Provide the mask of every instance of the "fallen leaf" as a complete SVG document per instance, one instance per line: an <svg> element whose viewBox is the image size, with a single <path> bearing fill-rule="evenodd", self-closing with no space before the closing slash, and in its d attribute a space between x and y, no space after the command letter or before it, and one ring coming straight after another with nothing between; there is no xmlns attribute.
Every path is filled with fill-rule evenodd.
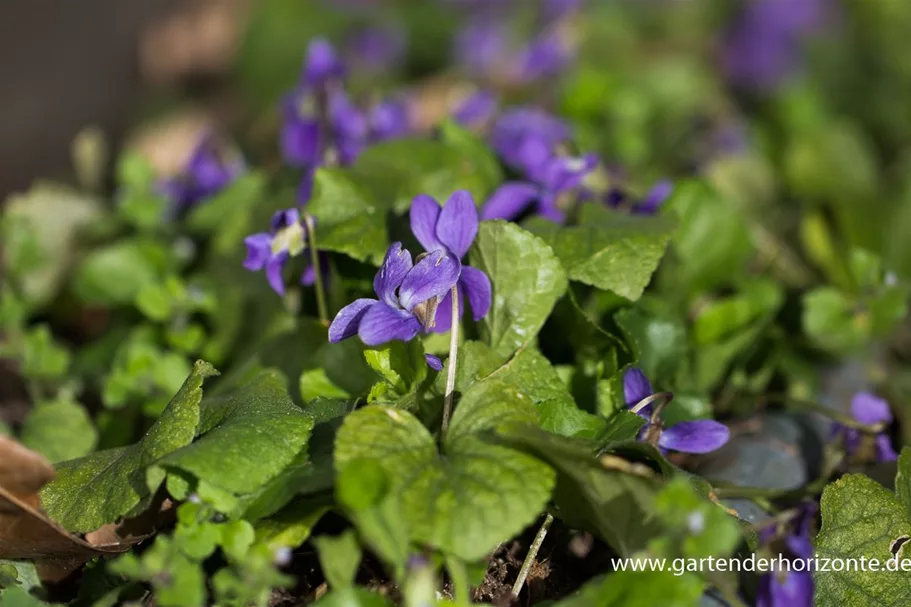
<svg viewBox="0 0 911 607"><path fill-rule="evenodd" d="M0 436L0 559L24 559L34 561L43 580L48 581L61 579L86 562L97 556L115 554L127 551L132 545L150 536L152 526L136 519L106 526L89 534L84 538L71 534L44 514L40 507L38 491L54 477L54 469L44 457L9 438ZM167 505L155 511L167 510Z"/></svg>

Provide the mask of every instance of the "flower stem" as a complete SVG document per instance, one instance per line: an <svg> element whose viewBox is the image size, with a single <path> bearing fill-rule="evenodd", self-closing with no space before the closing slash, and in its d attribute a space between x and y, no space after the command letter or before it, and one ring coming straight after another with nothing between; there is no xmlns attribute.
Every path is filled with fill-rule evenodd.
<svg viewBox="0 0 911 607"><path fill-rule="evenodd" d="M309 213L305 213L304 216L311 259L314 271L316 296L319 319L324 325L329 326L329 321L321 267L318 254L316 239L314 222L312 217Z"/></svg>
<svg viewBox="0 0 911 607"><path fill-rule="evenodd" d="M451 291L452 305L452 315L449 356L448 360L447 379L444 397L444 403L442 425L442 433L444 436L448 426L452 411L452 403L453 399L456 375L459 332L459 306L457 286L453 286Z"/></svg>
<svg viewBox="0 0 911 607"><path fill-rule="evenodd" d="M526 580L531 567L536 558L542 544L554 519L550 513L547 513L544 521L538 531L520 570L511 592L513 598L517 599Z"/></svg>

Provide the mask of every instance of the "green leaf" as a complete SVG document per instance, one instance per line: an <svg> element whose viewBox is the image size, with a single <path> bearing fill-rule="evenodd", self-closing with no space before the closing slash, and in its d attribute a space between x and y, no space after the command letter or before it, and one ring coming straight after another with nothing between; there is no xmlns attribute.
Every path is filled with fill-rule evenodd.
<svg viewBox="0 0 911 607"><path fill-rule="evenodd" d="M634 413L628 410L618 410L607 422L605 429L601 432L597 439L598 444L605 448L608 448L614 445L634 440L638 435L639 431L645 424L646 420Z"/></svg>
<svg viewBox="0 0 911 607"><path fill-rule="evenodd" d="M782 304L784 297L781 289L773 280L757 279L743 283L735 295L718 299L709 303L701 309L695 321L693 329L694 338L697 344L715 343L731 336L775 314Z"/></svg>
<svg viewBox="0 0 911 607"><path fill-rule="evenodd" d="M656 511L668 530L673 534L672 539L666 538L659 540L667 542L675 553L693 559L711 556L719 557L731 554L741 539L740 528L734 517L730 516L720 506L702 497L685 477L678 476L666 485L658 495L655 503Z"/></svg>
<svg viewBox="0 0 911 607"><path fill-rule="evenodd" d="M555 603L551 607L588 607L595 604L601 607L653 607L657 605L664 607L692 607L698 604L706 584L696 576L689 574L677 575L672 571L645 570L641 571L622 571L588 582L575 595Z"/></svg>
<svg viewBox="0 0 911 607"><path fill-rule="evenodd" d="M391 607L392 603L387 599L381 595L361 587L350 587L330 592L314 603L314 607Z"/></svg>
<svg viewBox="0 0 911 607"><path fill-rule="evenodd" d="M285 469L306 445L313 427L313 420L295 405L288 395L282 378L276 372L264 372L230 394L203 402L200 411L198 437L193 443L172 451L157 462L155 466L168 470L181 470L213 487L237 495L252 494Z"/></svg>
<svg viewBox="0 0 911 607"><path fill-rule="evenodd" d="M77 296L86 304L108 305L132 303L144 287L157 281L159 277L158 269L149 255L155 253L137 241L124 241L96 249L88 254L76 270L73 279L73 288Z"/></svg>
<svg viewBox="0 0 911 607"><path fill-rule="evenodd" d="M31 379L49 381L60 380L66 375L70 362L70 353L53 339L49 325L41 324L33 328L25 335L22 346L21 361L21 367L23 375Z"/></svg>
<svg viewBox="0 0 911 607"><path fill-rule="evenodd" d="M22 428L20 439L24 445L44 455L50 462L55 463L84 456L92 452L96 444L98 436L97 431L84 407L70 397L60 396L56 400L40 403L31 411Z"/></svg>
<svg viewBox="0 0 911 607"><path fill-rule="evenodd" d="M212 248L217 252L224 255L237 251L238 246L249 233L255 207L264 198L267 181L264 175L256 170L238 178L226 189L193 208L187 218L187 223L192 229L213 234Z"/></svg>
<svg viewBox="0 0 911 607"><path fill-rule="evenodd" d="M475 169L478 180L477 190L471 190L477 204L482 205L495 188L503 182L503 173L500 162L490 146L480 136L451 120L447 120L440 127L441 134L444 141L462 152L464 158L469 159ZM437 199L441 202L445 202L445 199Z"/></svg>
<svg viewBox="0 0 911 607"><path fill-rule="evenodd" d="M557 472L557 483L554 494L559 516L569 527L589 530L603 539L620 555L629 556L646 547L649 541L663 530L655 511L655 499L661 485L660 479L655 473L635 467L614 456L595 457L597 446L588 441L561 437L539 430L527 428L520 431L501 432L500 437L506 444L529 453L546 462Z"/></svg>
<svg viewBox="0 0 911 607"><path fill-rule="evenodd" d="M71 266L79 232L102 218L104 209L98 200L59 185L39 182L26 193L10 196L4 207L3 228L0 233L4 246L4 261L13 270L25 270L25 259L16 254L22 253L32 257L36 263L29 264L28 271L19 277L23 296L27 301L40 304L49 300L66 277Z"/></svg>
<svg viewBox="0 0 911 607"><path fill-rule="evenodd" d="M677 184L674 194L666 206L679 215L679 226L673 239L673 249L679 259L679 266L675 264L671 280L689 293L698 293L727 282L733 277L739 276L753 249L751 236L745 220L740 211L706 184L698 181L692 181Z"/></svg>
<svg viewBox="0 0 911 607"><path fill-rule="evenodd" d="M685 359L688 349L686 330L683 323L673 318L651 314L638 308L626 308L616 313L614 317L619 326L627 336L637 360L637 364L649 378L662 378L667 381L672 381Z"/></svg>
<svg viewBox="0 0 911 607"><path fill-rule="evenodd" d="M911 535L911 525L904 505L892 492L866 476L850 474L825 487L821 500L822 525L815 544L815 552L821 559L878 559L883 565L894 557L889 548L896 538ZM822 607L839 605L864 606L905 606L911 601L911 578L908 574L908 556L904 555L899 571L874 571L848 567L840 571L813 571L816 604Z"/></svg>
<svg viewBox="0 0 911 607"><path fill-rule="evenodd" d="M907 447L903 447L899 456L895 481L895 492L899 500L905 509L908 519L911 520L911 448Z"/></svg>
<svg viewBox="0 0 911 607"><path fill-rule="evenodd" d="M409 209L413 198L420 193L429 195L443 204L455 190L469 190L477 204L481 204L494 187L499 184L498 174L492 171L489 152L478 151L484 143L472 144L467 137L451 128L443 141L428 139L400 139L384 142L368 147L358 158L351 170L357 181L364 186L380 204L388 205L396 213L403 213Z"/></svg>
<svg viewBox="0 0 911 607"><path fill-rule="evenodd" d="M340 429L336 443L336 466L340 472L357 460L376 459L383 467L400 501L400 512L408 521L410 535L414 541L428 544L456 557L472 561L483 557L499 543L518 533L540 513L549 497L553 482L553 471L536 459L509 448L483 442L480 436L499 427L534 422L535 411L517 390L502 382L488 381L471 388L461 399L443 443L443 454L438 454L433 438L414 416L404 411L371 406L351 414Z"/></svg>
<svg viewBox="0 0 911 607"><path fill-rule="evenodd" d="M321 536L314 539L323 573L330 587L334 590L352 586L362 558L362 552L354 532L350 529L337 536Z"/></svg>
<svg viewBox="0 0 911 607"><path fill-rule="evenodd" d="M422 345L419 340L413 340L409 342L393 341L379 347L366 349L364 353L367 364L383 378L399 395L403 395L423 380L427 374L427 366Z"/></svg>
<svg viewBox="0 0 911 607"><path fill-rule="evenodd" d="M522 394L538 410L541 427L549 431L566 436L582 436L593 439L606 430L605 420L578 408L572 396L552 365L537 349L529 347L524 349L503 365L498 365L501 357L483 343L475 341L466 341L460 346L459 365L457 369L456 390L463 392L474 384L489 378L504 382ZM445 379L445 374L441 373L437 383L442 389Z"/></svg>
<svg viewBox="0 0 911 607"><path fill-rule="evenodd" d="M840 352L856 351L863 346L869 334L869 319L858 310L856 303L839 291L831 287L820 287L804 294L803 326L809 337L825 348Z"/></svg>
<svg viewBox="0 0 911 607"><path fill-rule="evenodd" d="M482 325L487 342L499 354L504 357L531 342L540 330L555 304L567 288L566 275L554 253L544 241L514 224L499 220L482 222L475 242L470 253L471 264L487 274L492 282L492 306Z"/></svg>
<svg viewBox="0 0 911 607"><path fill-rule="evenodd" d="M136 512L164 480L164 473L151 466L166 455L189 444L194 438L199 420L199 404L202 398L202 384L204 379L217 374L216 369L200 360L162 415L139 442L131 446L99 452L57 466L57 477L41 491L42 503L49 516L71 532L90 532L123 516Z"/></svg>
<svg viewBox="0 0 911 607"><path fill-rule="evenodd" d="M254 526L257 543L265 543L274 549L283 547L294 548L304 543L310 536L314 527L319 521L330 509L330 505L327 500L319 498L305 498L293 502L271 517L257 521Z"/></svg>
<svg viewBox="0 0 911 607"><path fill-rule="evenodd" d="M633 216L612 211L598 204L587 204L582 207L578 226L565 227L543 220L536 220L530 224L530 229L541 237L551 246L563 265L569 278L614 293L632 301L639 299L663 256L675 226L674 222L666 217L653 217Z"/></svg>
<svg viewBox="0 0 911 607"><path fill-rule="evenodd" d="M315 172L313 194L306 210L316 218L315 230L318 249L343 253L357 260L371 263L377 266L381 264L389 244L386 223L387 207L377 204L370 191L352 177L348 170L331 168L320 168Z"/></svg>

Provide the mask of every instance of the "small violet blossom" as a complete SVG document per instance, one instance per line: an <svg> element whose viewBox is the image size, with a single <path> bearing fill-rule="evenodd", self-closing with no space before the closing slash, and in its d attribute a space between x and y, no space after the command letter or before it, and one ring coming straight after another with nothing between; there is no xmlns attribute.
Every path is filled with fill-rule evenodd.
<svg viewBox="0 0 911 607"><path fill-rule="evenodd" d="M570 131L567 124L542 109L531 106L523 106L504 112L495 122L490 137L490 142L495 151L513 168L528 174L540 163L542 151L546 155L551 155L558 145L569 139Z"/></svg>
<svg viewBox="0 0 911 607"><path fill-rule="evenodd" d="M629 193L619 188L613 188L608 191L606 199L608 205L614 208L627 209L633 214L650 215L657 213L673 192L673 185L670 180L664 179L652 186L640 200L630 201Z"/></svg>
<svg viewBox="0 0 911 607"><path fill-rule="evenodd" d="M868 392L858 392L853 398L851 404L851 416L857 421L865 425L888 424L893 421L888 402ZM858 429L837 425L835 429L835 434L842 437L847 455L852 456L860 449L863 439L863 433ZM875 452L877 461L882 462L893 461L897 460L897 455L886 432L880 432L875 437Z"/></svg>
<svg viewBox="0 0 911 607"><path fill-rule="evenodd" d="M803 60L802 39L822 25L830 8L828 0L751 0L743 3L743 9L737 16L725 36L722 49L722 65L731 82L740 87L757 90L772 90L799 69Z"/></svg>
<svg viewBox="0 0 911 607"><path fill-rule="evenodd" d="M374 278L374 289L378 299L359 298L338 312L329 329L329 342L334 343L356 335L368 346L376 346L394 340L409 341L419 333L434 328L437 307L441 299L458 282L462 267L457 256L445 250L440 249L420 258L417 263L413 263L410 252L402 248L401 243L396 242L388 250L382 266Z"/></svg>
<svg viewBox="0 0 911 607"><path fill-rule="evenodd" d="M185 210L226 188L246 170L244 161L236 151L229 149L211 135L204 136L194 149L183 171L178 175L162 181L157 188L159 192L173 202L178 211Z"/></svg>
<svg viewBox="0 0 911 607"><path fill-rule="evenodd" d="M579 189L584 179L599 163L596 154L587 154L580 157L572 157L555 155L546 157L529 171L529 181L509 181L501 185L491 196L482 210L482 219L498 219L515 220L530 208L534 208L535 213L546 219L559 223L564 220L563 199L571 196Z"/></svg>
<svg viewBox="0 0 911 607"><path fill-rule="evenodd" d="M408 134L412 128L408 105L399 100L383 101L364 111L354 104L344 89L345 68L330 44L324 40L315 40L310 44L301 80L298 85L282 102L283 120L279 135L279 143L283 159L290 166L304 169L304 175L298 193L298 202L304 204L309 200L312 188L314 170L325 163L345 165L351 164L368 144Z"/></svg>
<svg viewBox="0 0 911 607"><path fill-rule="evenodd" d="M257 233L245 238L244 243L247 249L247 255L243 264L246 269L253 271L265 270L267 280L274 291L280 295L285 295L285 287L282 272L289 259L306 252L306 232L298 209L293 208L275 213L271 221L270 231L266 233ZM308 264L300 283L307 285L312 284L315 278L312 266Z"/></svg>
<svg viewBox="0 0 911 607"><path fill-rule="evenodd" d="M813 607L813 570L791 568L789 571L775 571L765 574L760 578L757 596L757 607ZM786 546L792 557L802 559L807 563L813 557L814 551L812 543L810 526L817 509L816 503L810 503L801 508L801 514L797 517L796 528L785 539ZM767 528L760 531L760 540L766 542L774 532L774 528Z"/></svg>
<svg viewBox="0 0 911 607"><path fill-rule="evenodd" d="M484 129L492 120L498 108L498 102L496 96L491 92L482 90L473 93L458 101L451 113L452 118L459 124L467 128L478 130Z"/></svg>
<svg viewBox="0 0 911 607"><path fill-rule="evenodd" d="M730 432L726 426L714 420L693 420L678 423L662 430L658 440L658 446L662 449L698 454L708 453L721 447L729 440ZM640 368L632 367L624 375L623 386L626 405L631 408L644 399L654 394L651 384ZM650 403L636 413L649 422L654 408ZM649 426L647 424L639 435L643 437Z"/></svg>
<svg viewBox="0 0 911 607"><path fill-rule="evenodd" d="M460 260L466 255L477 235L479 224L478 211L470 193L462 190L453 193L442 207L429 195L419 195L413 200L410 212L410 221L412 232L426 251L441 249L447 251ZM460 315L464 312L463 297L467 297L475 322L485 317L490 309L492 293L490 280L482 270L462 265L457 287ZM435 332L448 332L452 325L452 293L448 292L440 303L436 315Z"/></svg>

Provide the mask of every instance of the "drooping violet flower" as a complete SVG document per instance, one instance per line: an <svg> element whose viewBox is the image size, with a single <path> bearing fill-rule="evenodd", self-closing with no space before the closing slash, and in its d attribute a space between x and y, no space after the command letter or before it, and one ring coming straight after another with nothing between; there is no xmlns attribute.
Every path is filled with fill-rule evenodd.
<svg viewBox="0 0 911 607"><path fill-rule="evenodd" d="M376 346L394 340L409 341L422 331L434 328L437 308L442 297L457 283L461 270L461 264L455 255L444 250L436 250L420 259L415 265L412 261L411 254L397 241L388 250L382 266L374 278L374 289L379 300L364 298L356 300L338 312L329 329L329 341L334 343L356 335L367 345Z"/></svg>
<svg viewBox="0 0 911 607"><path fill-rule="evenodd" d="M558 30L550 30L544 32L534 39L521 50L516 59L515 72L516 80L523 82L533 81L560 73L568 65L574 53L563 35Z"/></svg>
<svg viewBox="0 0 911 607"><path fill-rule="evenodd" d="M794 567L787 571L773 571L761 576L757 596L757 607L812 607L814 586L813 581L813 572L811 567L814 551L811 539L811 524L818 508L814 502L803 504L794 529L784 540L791 557L804 560L807 566L802 568ZM775 531L774 527L760 530L760 541L767 543Z"/></svg>
<svg viewBox="0 0 911 607"><path fill-rule="evenodd" d="M606 195L606 203L613 208L626 209L632 214L651 215L657 213L673 192L673 184L670 180L662 179L653 185L641 199L630 201L630 193L620 188L611 188Z"/></svg>
<svg viewBox="0 0 911 607"><path fill-rule="evenodd" d="M463 189L453 193L442 207L432 197L422 194L414 198L410 212L410 223L413 234L427 251L442 249L454 255L461 260L468 252L478 232L479 221L478 212L471 194ZM467 297L475 322L485 317L490 309L492 293L490 280L482 270L468 266L462 266L457 288L459 296L459 313L464 313L463 297ZM449 291L440 303L436 316L435 332L448 332L452 325L452 295Z"/></svg>
<svg viewBox="0 0 911 607"><path fill-rule="evenodd" d="M598 164L598 157L592 153L579 157L551 156L543 160L529 172L530 181L510 181L503 184L492 194L482 210L481 219L499 219L514 220L532 207L537 215L549 220L560 223L565 217L564 205L560 203L567 197L571 198L581 185L583 180Z"/></svg>
<svg viewBox="0 0 911 607"><path fill-rule="evenodd" d="M383 141L408 136L413 130L413 122L411 114L411 107L408 99L401 98L380 101L370 108L367 115L368 139L370 143Z"/></svg>
<svg viewBox="0 0 911 607"><path fill-rule="evenodd" d="M438 357L434 355L429 354L425 354L425 359L428 366L432 369L439 372L443 370L443 364L442 360Z"/></svg>
<svg viewBox="0 0 911 607"><path fill-rule="evenodd" d="M658 441L659 448L687 453L701 454L713 451L721 447L729 440L730 432L726 426L714 420L694 420L681 422L661 430ZM632 367L624 374L624 397L627 406L631 408L654 393L650 383L640 368ZM636 413L648 421L640 434L640 439L644 437L650 425L653 407L650 403Z"/></svg>
<svg viewBox="0 0 911 607"><path fill-rule="evenodd" d="M804 37L822 25L827 9L828 0L751 0L744 3L743 9L732 24L723 41L721 63L731 82L742 88L757 90L768 90L774 88L800 68L803 59L801 45Z"/></svg>
<svg viewBox="0 0 911 607"><path fill-rule="evenodd" d="M172 201L178 212L189 208L226 188L246 170L245 163L239 154L211 135L206 135L199 142L194 149L184 169L180 174L162 181L157 187L158 192Z"/></svg>
<svg viewBox="0 0 911 607"><path fill-rule="evenodd" d="M467 128L478 130L484 129L492 120L498 108L498 102L496 96L489 91L481 90L473 93L458 102L452 111L451 117L461 125Z"/></svg>
<svg viewBox="0 0 911 607"><path fill-rule="evenodd" d="M269 284L276 293L283 296L286 292L282 272L289 259L306 252L306 232L298 209L292 208L275 213L271 221L270 231L266 233L256 233L245 238L244 243L247 249L247 256L243 263L245 268L252 271L264 270ZM309 264L300 281L304 284L312 284L313 270Z"/></svg>
<svg viewBox="0 0 911 607"><path fill-rule="evenodd" d="M865 425L890 424L893 419L888 402L868 392L859 392L853 396L851 404L851 416L857 421ZM837 425L834 431L835 435L842 437L847 455L852 456L859 451L863 443L864 434L858 429ZM883 431L875 435L875 454L878 462L894 461L897 459L897 454L891 445L891 441L887 433Z"/></svg>
<svg viewBox="0 0 911 607"><path fill-rule="evenodd" d="M495 151L502 157L505 162L515 169L528 173L541 161L541 154L548 156L552 155L559 144L569 139L570 133L569 127L561 120L539 108L530 106L525 106L512 109L503 113L495 122L490 137L490 142Z"/></svg>
<svg viewBox="0 0 911 607"><path fill-rule="evenodd" d="M331 81L343 81L346 75L346 69L331 43L321 37L311 41L308 48L300 83L305 87L319 88L324 87Z"/></svg>

